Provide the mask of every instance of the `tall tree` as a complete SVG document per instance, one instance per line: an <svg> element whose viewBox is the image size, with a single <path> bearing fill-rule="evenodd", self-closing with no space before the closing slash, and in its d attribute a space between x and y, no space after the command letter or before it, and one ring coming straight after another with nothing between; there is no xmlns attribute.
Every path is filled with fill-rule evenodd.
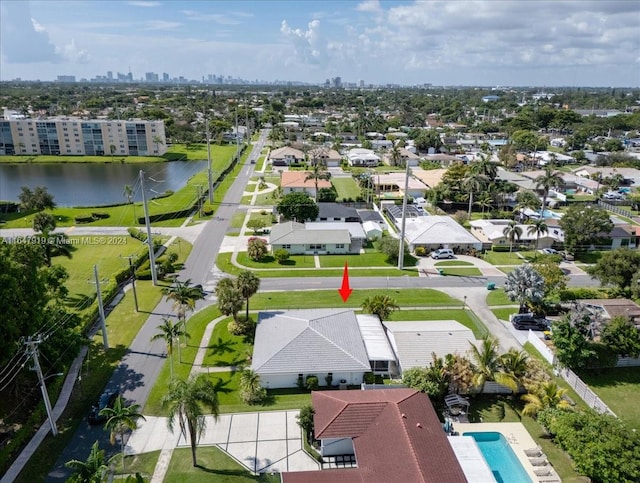
<svg viewBox="0 0 640 483"><path fill-rule="evenodd" d="M534 223L527 228L527 234L530 235L536 234L536 243L535 245L536 251L539 247L539 239L542 234L547 234L549 230L548 231L548 226L545 222L543 216L533 222Z"/></svg>
<svg viewBox="0 0 640 483"><path fill-rule="evenodd" d="M513 245L516 240L519 241L522 235L522 229L515 220L511 220L503 230L504 236L509 240L510 244L510 252L512 252Z"/></svg>
<svg viewBox="0 0 640 483"><path fill-rule="evenodd" d="M327 180L327 181L331 178L331 174L326 170L324 164L322 160L322 152L319 147L311 152L312 156L310 167L311 171L307 175L305 178L305 182L311 180L313 180L315 188L315 202L318 203L318 196L319 190L318 185L320 180Z"/></svg>
<svg viewBox="0 0 640 483"><path fill-rule="evenodd" d="M557 171L552 163L550 163L544 167L544 173L536 178L534 181L536 189L541 190L543 194L542 201L542 214L546 208L546 203L550 190L556 188L562 188L565 184L561 174Z"/></svg>
<svg viewBox="0 0 640 483"><path fill-rule="evenodd" d="M72 483L102 483L105 479L108 468L105 458L105 451L100 449L98 441L95 441L86 460L82 461L73 459L65 463L65 467L72 469L73 473L67 482Z"/></svg>
<svg viewBox="0 0 640 483"><path fill-rule="evenodd" d="M197 466L196 451L198 441L207 426L202 408L208 409L216 421L219 413L219 406L216 388L207 375L201 374L188 380L174 379L169 385L168 390L162 400L162 407L168 409L168 428L173 431L176 419L183 437L190 440L193 467Z"/></svg>
<svg viewBox="0 0 640 483"><path fill-rule="evenodd" d="M165 341L167 353L170 360L170 367L171 379L173 379L173 352L174 342L177 342L178 349L180 357L178 358L181 360L179 337L183 336L188 339L189 336L184 329L184 325L181 320L174 324L169 317L162 317L162 324L156 327L159 331L158 333L151 337L151 341L153 341L161 339Z"/></svg>
<svg viewBox="0 0 640 483"><path fill-rule="evenodd" d="M301 192L294 192L288 194L283 197L277 206L277 211L289 220L294 220L302 223L308 220L314 220L317 218L319 211L317 204L307 195Z"/></svg>
<svg viewBox="0 0 640 483"><path fill-rule="evenodd" d="M103 408L98 414L106 418L104 429L110 432L110 440L111 444L115 444L116 436L120 436L120 441L123 472L125 468L124 447L124 434L128 431L137 429L139 419L146 420L140 411L140 407L138 404L126 405L123 397L120 394L116 399L112 408L108 407Z"/></svg>
<svg viewBox="0 0 640 483"><path fill-rule="evenodd" d="M399 306L397 305L396 301L387 295L375 295L365 299L362 304L362 308L365 313L374 314L378 316L382 320L387 320L393 311L399 310Z"/></svg>
<svg viewBox="0 0 640 483"><path fill-rule="evenodd" d="M640 252L627 248L622 248L606 252L602 255L595 265L587 269L589 274L600 281L602 285L611 285L615 286L621 290L627 290L631 287L634 277L640 270Z"/></svg>
<svg viewBox="0 0 640 483"><path fill-rule="evenodd" d="M40 244L43 250L46 265L50 268L53 255L61 255L72 259L72 248L65 233L58 233L52 234L56 227L56 221L54 216L48 213L43 212L39 212L34 216L33 223L33 230L40 235Z"/></svg>
<svg viewBox="0 0 640 483"><path fill-rule="evenodd" d="M462 179L461 187L468 192L469 196L468 207L468 216L470 219L474 197L474 193L481 191L485 185L487 181L487 177L472 170L470 170L465 178Z"/></svg>
<svg viewBox="0 0 640 483"><path fill-rule="evenodd" d="M239 320L237 314L241 309L244 302L242 293L238 289L232 279L228 278L224 278L217 283L215 291L217 299L217 305L222 314L227 316L231 315L235 321Z"/></svg>
<svg viewBox="0 0 640 483"><path fill-rule="evenodd" d="M582 252L588 250L593 245L603 242L609 238L609 235L614 226L607 211L599 207L592 205L583 206L573 205L566 210L565 214L559 221L559 225L563 229L565 238L565 248L570 252Z"/></svg>
<svg viewBox="0 0 640 483"><path fill-rule="evenodd" d="M134 198L135 192L132 186L128 184L125 184L123 192L123 196L126 197L128 204L131 204L133 209L134 221L137 225L137 220L135 208Z"/></svg>
<svg viewBox="0 0 640 483"><path fill-rule="evenodd" d="M186 314L195 309L196 301L204 298L202 291L199 287L192 286L190 278L183 282L176 279L173 285L163 290L167 300L173 300L173 309L177 314L180 320L184 323L186 318Z"/></svg>
<svg viewBox="0 0 640 483"><path fill-rule="evenodd" d="M499 347L498 340L492 336L487 336L482 340L482 344L478 347L474 344L470 344L471 348L471 359L475 367L475 373L473 379L473 384L477 387L482 388L485 382L494 381L515 391L517 388L517 384L511 376L501 371L500 368L501 361L498 352Z"/></svg>
<svg viewBox="0 0 640 483"><path fill-rule="evenodd" d="M525 312L526 308L527 302L539 302L544 297L544 280L536 270L531 266L527 264L517 267L507 275L504 285L504 289L506 294L510 300L519 302L519 312Z"/></svg>
<svg viewBox="0 0 640 483"><path fill-rule="evenodd" d="M235 282L235 285L246 301L246 319L249 320L249 301L250 297L254 295L258 291L260 284L260 280L255 274L255 273L249 270L243 270L238 276Z"/></svg>

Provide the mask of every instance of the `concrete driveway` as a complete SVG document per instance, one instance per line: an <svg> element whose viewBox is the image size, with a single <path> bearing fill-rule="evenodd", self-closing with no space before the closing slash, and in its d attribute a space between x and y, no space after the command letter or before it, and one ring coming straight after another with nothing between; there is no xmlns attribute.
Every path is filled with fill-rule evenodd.
<svg viewBox="0 0 640 483"><path fill-rule="evenodd" d="M303 451L302 436L301 430L297 423L296 417L299 410L225 414L220 415L217 422L212 417L206 416L206 430L200 439L199 446L216 445L248 469L256 473L294 471L311 471L320 469L318 463ZM171 447L189 447L189 442L182 437L176 423L175 434L170 433L167 429L167 418L147 417L147 421L142 421L139 428L132 434L127 443L126 452L131 455Z"/></svg>

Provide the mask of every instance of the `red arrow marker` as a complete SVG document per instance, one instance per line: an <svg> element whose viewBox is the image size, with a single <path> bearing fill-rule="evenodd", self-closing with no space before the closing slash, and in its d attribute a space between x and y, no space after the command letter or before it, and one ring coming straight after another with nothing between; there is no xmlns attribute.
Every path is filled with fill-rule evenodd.
<svg viewBox="0 0 640 483"><path fill-rule="evenodd" d="M341 289L337 289L345 303L346 303L353 290L350 288L349 283L348 266L346 261L345 263Z"/></svg>

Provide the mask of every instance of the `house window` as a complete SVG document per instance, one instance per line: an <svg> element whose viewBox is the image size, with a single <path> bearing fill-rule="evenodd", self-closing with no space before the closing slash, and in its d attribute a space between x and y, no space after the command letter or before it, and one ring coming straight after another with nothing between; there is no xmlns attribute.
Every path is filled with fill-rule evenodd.
<svg viewBox="0 0 640 483"><path fill-rule="evenodd" d="M324 249L324 245L320 244L310 244L309 246L310 250L322 250Z"/></svg>
<svg viewBox="0 0 640 483"><path fill-rule="evenodd" d="M336 244L336 248L339 249L343 249L345 248L345 244Z"/></svg>
<svg viewBox="0 0 640 483"><path fill-rule="evenodd" d="M291 249L291 245L289 244L283 244L282 247L284 249L289 250Z"/></svg>

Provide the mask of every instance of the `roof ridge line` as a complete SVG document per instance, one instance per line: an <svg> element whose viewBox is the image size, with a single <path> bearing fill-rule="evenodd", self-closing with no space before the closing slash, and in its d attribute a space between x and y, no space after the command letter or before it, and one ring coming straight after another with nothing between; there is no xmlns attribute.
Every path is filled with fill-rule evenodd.
<svg viewBox="0 0 640 483"><path fill-rule="evenodd" d="M399 406L400 402L405 402L408 398L422 393L414 392L398 402L394 402L394 407L398 414L399 418L402 422L403 433L405 436L413 458L414 463L418 469L418 473L420 474L420 478L422 483L426 483L426 480L423 474L422 469L413 444L408 432L407 424L404 420L402 411L401 411Z"/></svg>
<svg viewBox="0 0 640 483"><path fill-rule="evenodd" d="M360 362L354 356L354 355L346 351L346 350L339 346L333 341L318 331L314 328L309 325L313 321L321 319L315 319L309 320L308 328L330 343L332 345L345 354L351 359L356 362ZM336 312L334 315L343 313L353 311L355 317L355 312L351 309L346 309L340 312ZM368 357L366 350L366 345L365 348L365 353ZM322 318L326 318L330 316L323 316ZM363 344L364 346L364 341Z"/></svg>

